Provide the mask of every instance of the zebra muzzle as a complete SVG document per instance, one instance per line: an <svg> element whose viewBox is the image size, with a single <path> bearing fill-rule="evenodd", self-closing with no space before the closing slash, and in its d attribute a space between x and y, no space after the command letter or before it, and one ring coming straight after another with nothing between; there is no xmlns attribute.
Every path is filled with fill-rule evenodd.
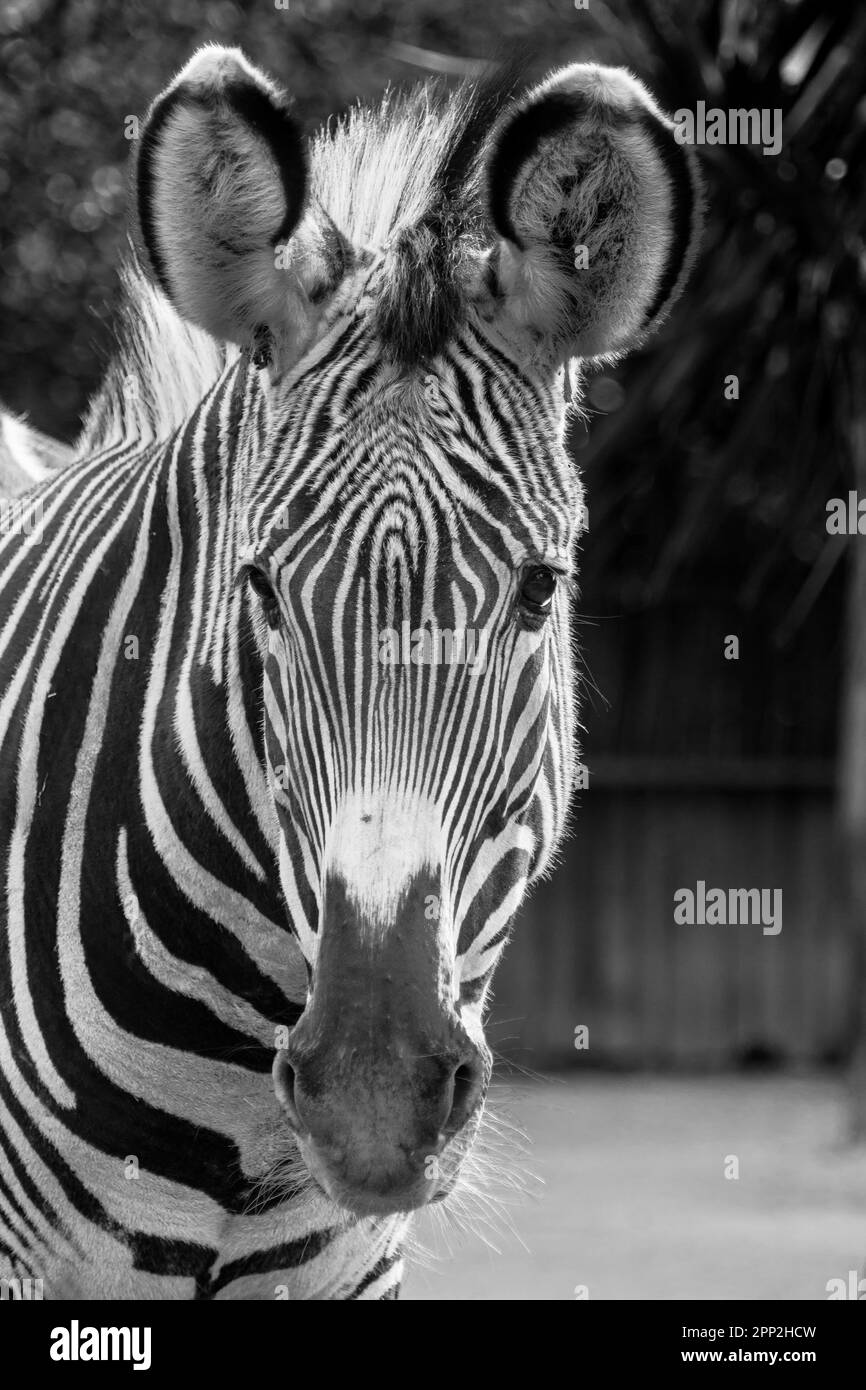
<svg viewBox="0 0 866 1390"><path fill-rule="evenodd" d="M274 1090L311 1175L336 1203L358 1214L385 1213L422 1207L450 1187L482 1106L490 1065L488 1049L470 1038L443 984L443 966L436 937L424 927L418 905L433 888L426 877L406 893L401 917L373 941L339 884L329 881L310 998L303 1015L274 1059Z"/></svg>
<svg viewBox="0 0 866 1390"><path fill-rule="evenodd" d="M313 1179L336 1202L359 1216L411 1210L443 1197L455 1182L462 1150L456 1143L482 1103L487 1071L485 1059L467 1049L460 1055L414 1058L392 1054L390 1065L382 1065L382 1055L364 1059L354 1049L330 1066L330 1080L323 1085L316 1064L300 1061L290 1048L277 1053L273 1069L275 1093Z"/></svg>

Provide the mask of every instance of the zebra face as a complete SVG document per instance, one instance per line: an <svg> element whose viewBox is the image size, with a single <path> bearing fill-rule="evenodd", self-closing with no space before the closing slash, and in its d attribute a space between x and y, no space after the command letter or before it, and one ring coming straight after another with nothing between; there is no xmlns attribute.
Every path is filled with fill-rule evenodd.
<svg viewBox="0 0 866 1390"><path fill-rule="evenodd" d="M526 883L549 857L565 816L571 744L568 623L569 571L573 534L581 513L579 485L560 441L562 402L488 347L477 331L450 345L436 362L437 395L396 388L390 368L372 380L343 437L364 442L305 459L303 440L329 396L318 372L295 384L278 432L296 482L288 494L266 487L255 503L256 516L281 515L289 527L257 536L253 582L267 630L265 677L266 743L281 834L282 888L312 973L309 1003L276 1067L277 1088L312 1170L330 1193L356 1210L418 1204L448 1189L478 1119L491 1065L480 1018L484 993ZM351 369L365 376L382 351L371 336L367 351L348 353L338 369L343 391ZM478 397L471 413L461 389Z"/></svg>
<svg viewBox="0 0 866 1390"><path fill-rule="evenodd" d="M643 87L616 69L567 67L521 101L492 114L490 93L434 107L426 97L358 116L306 148L278 92L236 52L209 48L198 55L153 108L140 146L139 199L142 233L155 274L180 311L217 337L247 344L261 375L251 387L250 426L236 445L246 504L237 568L248 578L262 663L265 743L281 894L309 969L307 1005L274 1064L275 1091L311 1176L341 1206L362 1216L414 1209L450 1191L477 1127L491 1066L481 1016L487 987L526 885L547 866L567 819L574 728L568 594L575 538L582 521L582 492L563 446L564 389L572 359L621 352L657 322L679 289L694 232L696 200L688 155Z"/></svg>

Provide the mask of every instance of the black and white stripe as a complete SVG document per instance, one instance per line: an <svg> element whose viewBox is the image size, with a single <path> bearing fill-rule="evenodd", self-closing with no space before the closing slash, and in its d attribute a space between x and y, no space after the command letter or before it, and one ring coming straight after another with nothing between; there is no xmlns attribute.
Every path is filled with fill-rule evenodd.
<svg viewBox="0 0 866 1390"><path fill-rule="evenodd" d="M337 283L327 284L315 228L301 229L316 294L298 271L285 302L302 306L303 331L267 323L267 369L180 322L159 293L132 277L131 338L92 409L78 461L41 483L42 542L0 536L0 1274L43 1278L46 1298L395 1298L407 1215L353 1216L313 1181L276 1098L271 1069L280 1034L306 1017L338 949L370 970L400 921L437 963L444 1009L482 1057L484 996L526 885L548 868L567 819L575 731L569 580L583 494L563 445L565 407L558 344L543 362L512 249L513 283L490 296L486 249L472 229L452 277L448 332L410 360L382 336L408 241L361 244L376 219L383 160L413 196L391 193L393 214L423 211L417 163L433 108L421 101L313 146L311 178L321 197L356 175L351 200L332 199L330 247L346 244ZM382 662L382 632L471 630L484 636L484 661ZM196 120L240 60L214 49L191 64ZM451 1186L476 1129L484 1092L442 1154ZM549 610L522 603L527 572L561 578ZM325 899L340 900L358 931L341 949L330 941ZM250 160L255 122L248 102L236 143ZM149 188L158 200L162 129L154 134ZM437 911L404 919L412 893L427 892ZM208 280L196 267L195 313L207 319ZM442 150L455 147L454 108L446 109ZM183 74L171 107L184 110ZM447 217L426 235L448 235ZM165 279L186 273L182 256Z"/></svg>

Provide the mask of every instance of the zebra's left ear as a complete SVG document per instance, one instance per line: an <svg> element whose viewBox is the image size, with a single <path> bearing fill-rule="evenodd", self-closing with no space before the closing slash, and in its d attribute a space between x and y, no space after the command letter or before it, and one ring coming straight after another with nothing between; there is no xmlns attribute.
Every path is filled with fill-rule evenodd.
<svg viewBox="0 0 866 1390"><path fill-rule="evenodd" d="M614 356L636 345L662 320L682 288L694 256L700 228L702 200L694 155L675 139L673 122L662 113L642 84L623 69L579 64L560 69L522 100L494 134L485 172L489 217L500 239L493 251L490 277L513 329L528 331L539 353L558 359Z"/></svg>
<svg viewBox="0 0 866 1390"><path fill-rule="evenodd" d="M263 333L282 335L306 308L287 244L303 214L307 185L307 159L304 139L282 93L237 50L210 45L200 50L150 108L141 137L136 172L139 225L155 279L180 313L218 338L245 344Z"/></svg>

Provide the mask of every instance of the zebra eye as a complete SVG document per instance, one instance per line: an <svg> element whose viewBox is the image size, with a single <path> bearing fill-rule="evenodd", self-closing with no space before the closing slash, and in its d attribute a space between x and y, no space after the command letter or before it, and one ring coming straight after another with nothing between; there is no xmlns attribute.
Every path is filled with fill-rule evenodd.
<svg viewBox="0 0 866 1390"><path fill-rule="evenodd" d="M278 602L274 591L267 577L259 570L251 567L247 572L247 577L251 588L261 603L265 614L269 622L278 615Z"/></svg>
<svg viewBox="0 0 866 1390"><path fill-rule="evenodd" d="M520 605L531 614L545 614L550 611L556 587L557 575L547 567L538 565L529 569L524 577L520 593Z"/></svg>

